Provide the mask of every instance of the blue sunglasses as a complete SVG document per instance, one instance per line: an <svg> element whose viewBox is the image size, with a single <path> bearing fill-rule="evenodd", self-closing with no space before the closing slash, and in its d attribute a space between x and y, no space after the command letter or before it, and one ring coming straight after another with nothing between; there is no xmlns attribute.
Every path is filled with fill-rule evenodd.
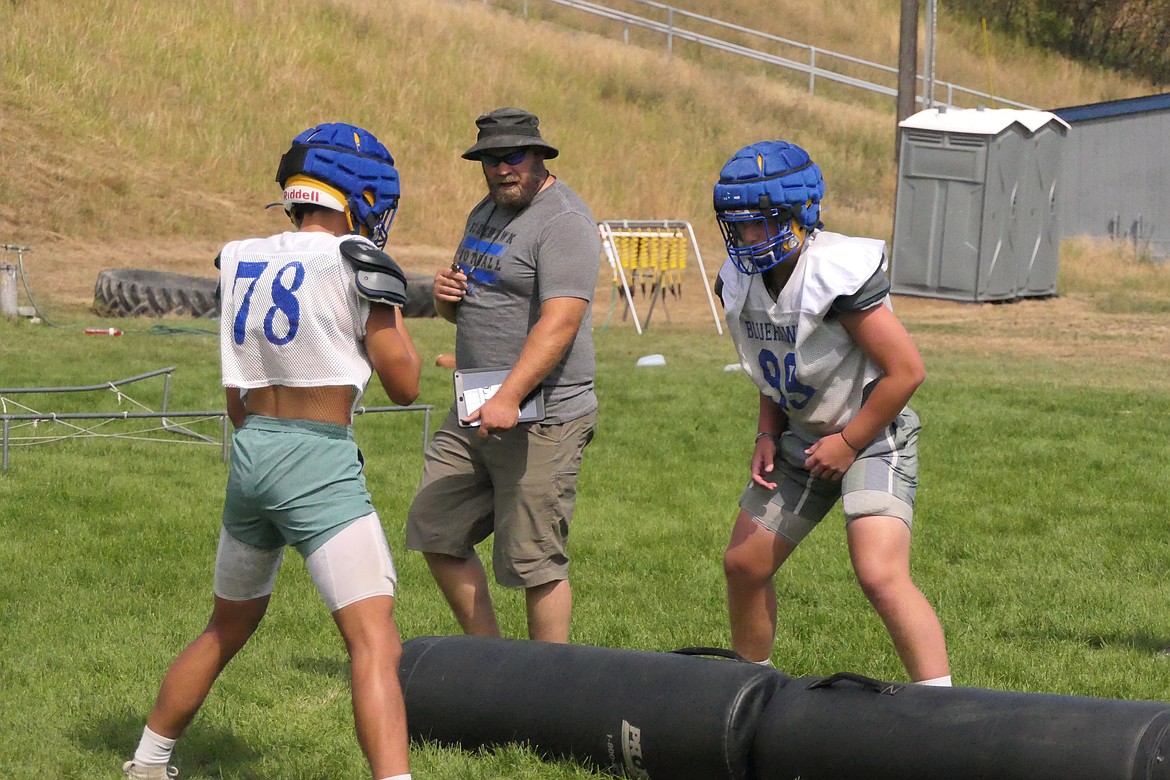
<svg viewBox="0 0 1170 780"><path fill-rule="evenodd" d="M482 163L490 167L497 167L502 163L512 166L518 165L525 159L528 153L529 149L525 146L524 148L516 149L499 156L487 153L481 153L478 158Z"/></svg>

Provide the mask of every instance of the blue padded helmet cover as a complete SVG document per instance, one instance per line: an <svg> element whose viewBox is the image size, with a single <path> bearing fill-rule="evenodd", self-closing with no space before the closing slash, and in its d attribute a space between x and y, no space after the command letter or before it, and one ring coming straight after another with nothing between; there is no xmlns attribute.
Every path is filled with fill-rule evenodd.
<svg viewBox="0 0 1170 780"><path fill-rule="evenodd" d="M345 123L325 123L304 131L294 138L290 149L281 160L276 179L282 188L291 176L304 175L320 180L336 188L344 195L355 222L373 229L397 208L400 195L400 183L392 155L374 135L359 127Z"/></svg>
<svg viewBox="0 0 1170 780"><path fill-rule="evenodd" d="M740 149L722 167L719 180L714 187L714 207L717 212L723 211L789 209L799 225L807 230L820 227L820 204L825 192L825 184L820 170L803 148L787 142L778 140L755 143Z"/></svg>

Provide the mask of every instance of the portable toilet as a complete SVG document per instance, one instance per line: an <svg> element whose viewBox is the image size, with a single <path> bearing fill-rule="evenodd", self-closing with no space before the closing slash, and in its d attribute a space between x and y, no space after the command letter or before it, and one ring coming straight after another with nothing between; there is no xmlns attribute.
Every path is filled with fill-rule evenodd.
<svg viewBox="0 0 1170 780"><path fill-rule="evenodd" d="M1006 301L1021 297L1054 295L1056 288L1060 233L1056 203L1061 165L1060 150L1069 125L1052 113L1033 110L987 109L950 109L943 107L921 111L901 122L900 158L891 267L891 289L893 293L973 302Z"/></svg>

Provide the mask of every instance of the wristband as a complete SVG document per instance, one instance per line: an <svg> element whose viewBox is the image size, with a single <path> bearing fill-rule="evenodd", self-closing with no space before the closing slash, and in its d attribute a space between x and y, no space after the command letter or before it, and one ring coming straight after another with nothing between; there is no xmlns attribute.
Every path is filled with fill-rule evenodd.
<svg viewBox="0 0 1170 780"><path fill-rule="evenodd" d="M759 432L755 438L755 441L758 442L762 438L766 437L775 438L772 433L763 432Z"/></svg>
<svg viewBox="0 0 1170 780"><path fill-rule="evenodd" d="M851 444L845 436L843 430L838 432L838 434L844 443L857 454L861 452L861 448L856 447Z"/></svg>

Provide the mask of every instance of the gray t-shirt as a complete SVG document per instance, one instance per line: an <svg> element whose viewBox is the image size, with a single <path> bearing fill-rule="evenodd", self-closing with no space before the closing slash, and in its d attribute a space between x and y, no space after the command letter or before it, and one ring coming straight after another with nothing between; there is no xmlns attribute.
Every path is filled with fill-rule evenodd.
<svg viewBox="0 0 1170 780"><path fill-rule="evenodd" d="M536 196L527 208L519 211L497 205L488 197L471 211L455 259L469 277L468 292L456 308L456 362L459 369L509 367L516 363L529 332L539 318L541 302L551 298L572 297L592 302L600 265L600 236L589 207L559 179ZM591 315L588 307L578 332L563 357L543 381L547 423L563 423L580 417L598 408L594 387L595 364Z"/></svg>

